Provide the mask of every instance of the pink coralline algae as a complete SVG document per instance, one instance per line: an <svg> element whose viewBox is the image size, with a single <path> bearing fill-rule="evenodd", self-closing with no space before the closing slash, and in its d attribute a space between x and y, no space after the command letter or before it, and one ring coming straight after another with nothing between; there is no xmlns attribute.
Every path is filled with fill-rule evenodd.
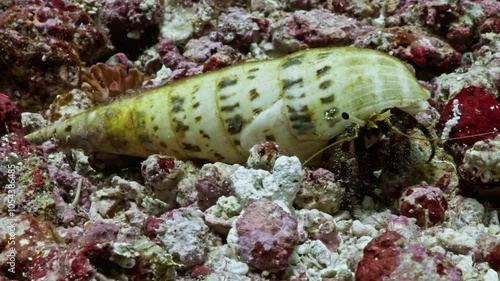
<svg viewBox="0 0 500 281"><path fill-rule="evenodd" d="M336 252L342 240L338 233L336 225L332 217L329 216L316 210L306 210L302 211L301 209L298 221L299 231L301 230L304 232L299 232L299 238L301 242L307 239L316 240L320 240L331 252Z"/></svg>
<svg viewBox="0 0 500 281"><path fill-rule="evenodd" d="M81 62L93 62L111 50L111 44L109 40L97 27L85 12L74 6L65 6L62 1L50 1L46 3L39 1L34 1L34 3L12 7L0 16L0 64L6 66L0 72L2 88L8 88L12 91L18 90L27 95L32 95L36 93L38 99L43 100L44 97L53 96L78 85ZM23 98L18 105L22 107L30 105L30 98Z"/></svg>
<svg viewBox="0 0 500 281"><path fill-rule="evenodd" d="M242 46L248 46L252 43L258 43L268 36L270 22L264 18L259 18L254 16L243 9L239 8L229 8L227 13L222 14L219 19L219 25L216 31L210 35L214 41L218 41L238 48Z"/></svg>
<svg viewBox="0 0 500 281"><path fill-rule="evenodd" d="M381 7L380 2L372 1L361 1L339 0L334 0L332 1L326 1L323 7L333 12L350 16L359 19L363 19L372 17L376 17L379 15ZM388 6L387 1L383 4Z"/></svg>
<svg viewBox="0 0 500 281"><path fill-rule="evenodd" d="M154 193L157 198L169 204L171 208L175 207L177 192L177 184L182 173L180 166L181 162L172 157L156 155L152 155L141 164L141 173L145 180L145 185L153 190Z"/></svg>
<svg viewBox="0 0 500 281"><path fill-rule="evenodd" d="M453 145L456 144L462 147L469 147L477 141L494 138L497 135L500 128L500 103L490 94L475 86L471 86L461 90L458 94L448 101L442 111L441 116L436 125L436 129L443 132L442 138L460 138L447 141L447 144ZM455 159L459 164L463 155L463 150L456 155Z"/></svg>
<svg viewBox="0 0 500 281"><path fill-rule="evenodd" d="M356 40L355 46L376 49L388 53L401 59L406 60L419 67L441 72L453 70L460 65L461 55L447 43L433 36L417 26L410 26L408 27L398 27L386 28L379 30L377 29Z"/></svg>
<svg viewBox="0 0 500 281"><path fill-rule="evenodd" d="M201 169L195 182L194 185L197 191L197 203L201 210L205 210L210 207L214 205L219 197L233 195L234 193L230 179L228 175L221 173L218 167L212 164L205 164Z"/></svg>
<svg viewBox="0 0 500 281"><path fill-rule="evenodd" d="M204 36L197 39L193 39L189 40L184 49L183 57L192 62L202 64L202 71L205 72L214 70L231 65L240 60L241 60L241 54L231 47L220 42L215 42L208 36Z"/></svg>
<svg viewBox="0 0 500 281"><path fill-rule="evenodd" d="M10 153L15 153L22 157L32 156L42 156L42 149L29 143L24 137L14 134L9 134L0 139L0 155L6 157L2 160L7 160L6 155Z"/></svg>
<svg viewBox="0 0 500 281"><path fill-rule="evenodd" d="M417 224L421 227L429 227L443 221L445 216L445 212L449 206L446 198L443 193L439 188L430 186L413 186L404 191L399 203L399 210L400 214L417 220Z"/></svg>
<svg viewBox="0 0 500 281"><path fill-rule="evenodd" d="M15 104L11 101L7 95L0 94L0 137L6 134L10 133L14 133L23 136L24 134L22 129L21 120L21 116Z"/></svg>
<svg viewBox="0 0 500 281"><path fill-rule="evenodd" d="M359 263L355 275L356 281L382 280L382 278L390 275L396 268L399 264L399 260L402 249L404 246L404 237L399 233L392 231L388 231L370 241L363 251L364 253L363 259Z"/></svg>
<svg viewBox="0 0 500 281"><path fill-rule="evenodd" d="M185 51L182 56L176 44L172 39L164 39L155 46L159 54L161 63L172 71L168 79L175 80L215 70L231 65L241 60L242 55L231 47L218 42L212 41L209 37L205 36L198 39L193 39L188 42L185 47Z"/></svg>
<svg viewBox="0 0 500 281"><path fill-rule="evenodd" d="M469 196L475 196L477 195L483 199L485 199L496 207L500 205L500 201L498 198L498 189L500 185L500 176L499 172L500 166L500 138L497 136L494 140L488 139L474 143L475 144L464 153L463 162L458 168L459 180L459 187L463 194Z"/></svg>
<svg viewBox="0 0 500 281"><path fill-rule="evenodd" d="M113 224L100 221L98 221L89 225L85 230L83 236L79 237L78 243L83 244L105 242L110 242L115 240L119 231L118 227Z"/></svg>
<svg viewBox="0 0 500 281"><path fill-rule="evenodd" d="M500 19L498 18L489 18L481 25L480 29L481 33L490 33L488 32L496 33L500 33Z"/></svg>
<svg viewBox="0 0 500 281"><path fill-rule="evenodd" d="M189 61L180 54L179 50L172 39L164 39L156 45L156 49L158 52L160 57L160 61L167 67L173 71L169 78L174 80L183 78L202 73L202 68L196 63Z"/></svg>
<svg viewBox="0 0 500 281"><path fill-rule="evenodd" d="M238 249L240 254L248 264L262 270L274 272L281 270L286 266L296 244L298 240L297 224L297 220L288 213L283 210L280 206L266 199L250 203L236 223L237 233L239 238L238 243Z"/></svg>
<svg viewBox="0 0 500 281"><path fill-rule="evenodd" d="M295 47L298 48L300 44L305 44L309 47L340 46L344 46L353 43L356 37L362 34L360 23L355 19L342 15L336 15L325 9L316 9L309 11L297 11L284 20L284 27L273 32L273 45L285 47L290 44L286 42L292 40L296 40Z"/></svg>
<svg viewBox="0 0 500 281"><path fill-rule="evenodd" d="M422 280L436 280L459 281L463 280L461 270L455 266L441 254L430 252L420 245L411 243L409 240L397 232L393 231L387 231L369 242L363 251L363 258L359 263L355 275L355 281L407 280L415 281Z"/></svg>
<svg viewBox="0 0 500 281"><path fill-rule="evenodd" d="M34 276L45 276L47 270L45 267L48 261L53 257L57 255L59 248L56 235L55 228L50 222L37 220L34 216L21 215L14 218L4 217L0 219L1 231L1 236L6 238L11 236L16 243L12 245L15 250L15 274L7 274L10 279L27 280L36 280ZM9 253L11 246L2 242L1 253L4 257ZM3 273L8 273L6 263L2 263L1 269ZM15 227L10 230L6 227L11 224Z"/></svg>
<svg viewBox="0 0 500 281"><path fill-rule="evenodd" d="M417 14L420 21L424 26L432 28L438 31L447 28L448 24L458 18L461 7L462 1L453 1L431 0L424 0L420 2L419 9Z"/></svg>
<svg viewBox="0 0 500 281"><path fill-rule="evenodd" d="M159 244L166 249L169 254L173 256L176 261L188 267L202 264L207 259L207 247L212 243L213 235L210 234L208 226L204 222L202 212L196 209L190 208L179 208L164 214L159 219L163 220L163 223L157 224L156 234L156 238Z"/></svg>
<svg viewBox="0 0 500 281"><path fill-rule="evenodd" d="M500 243L498 243L489 254L485 256L485 259L491 267L492 268L497 271L500 270Z"/></svg>
<svg viewBox="0 0 500 281"><path fill-rule="evenodd" d="M321 168L313 171L305 168L304 172L305 176L300 189L294 201L294 205L299 209L316 209L329 214L335 214L339 210L345 194L345 188L339 184L339 181L332 172Z"/></svg>
<svg viewBox="0 0 500 281"><path fill-rule="evenodd" d="M281 156L278 145L271 141L267 141L269 142L260 143L253 146L250 150L250 154L246 164L249 168L258 169L271 170L274 165L277 158Z"/></svg>

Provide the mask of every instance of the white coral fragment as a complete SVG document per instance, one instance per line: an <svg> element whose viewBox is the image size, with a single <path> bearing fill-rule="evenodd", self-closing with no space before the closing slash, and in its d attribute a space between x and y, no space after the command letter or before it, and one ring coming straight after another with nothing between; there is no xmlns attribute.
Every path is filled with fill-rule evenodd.
<svg viewBox="0 0 500 281"><path fill-rule="evenodd" d="M281 201L290 207L299 189L303 175L302 169L300 161L297 157L292 157L282 156L277 159L273 169L272 174L263 170L247 169L240 166L231 177L236 195L244 206L254 201L262 199L268 199L274 201Z"/></svg>
<svg viewBox="0 0 500 281"><path fill-rule="evenodd" d="M477 141L473 147L466 152L464 158L463 170L468 172L475 177L480 178L482 182L487 183L493 181L500 181L500 137L498 137L494 140Z"/></svg>

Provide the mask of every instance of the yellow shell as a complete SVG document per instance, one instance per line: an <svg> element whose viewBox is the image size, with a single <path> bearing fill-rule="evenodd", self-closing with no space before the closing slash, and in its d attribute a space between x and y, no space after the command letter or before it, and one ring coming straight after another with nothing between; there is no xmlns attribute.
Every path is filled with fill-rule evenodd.
<svg viewBox="0 0 500 281"><path fill-rule="evenodd" d="M412 73L401 61L384 53L372 50L349 47L311 49L273 60L246 63L178 81L146 92L137 96L123 98L106 105L100 106L44 128L26 136L29 141L39 143L54 137L71 146L88 150L144 157L153 154L171 155L181 159L201 159L231 163L242 163L247 159L248 151L254 144L268 140L274 140L284 153L295 155L304 160L327 144L328 140L342 133L351 122L342 118L342 113L346 113L363 122L387 109L397 107L411 114L425 109L430 93L420 85Z"/></svg>

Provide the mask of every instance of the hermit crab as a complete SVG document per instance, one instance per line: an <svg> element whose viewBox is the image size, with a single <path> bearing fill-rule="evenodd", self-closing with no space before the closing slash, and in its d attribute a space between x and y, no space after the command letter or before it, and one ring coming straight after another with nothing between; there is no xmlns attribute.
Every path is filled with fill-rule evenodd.
<svg viewBox="0 0 500 281"><path fill-rule="evenodd" d="M149 90L139 95L123 97L108 104L101 105L30 134L25 138L34 143L40 143L53 137L70 146L87 150L143 157L155 154L175 156L179 159L198 159L231 163L241 163L247 160L249 150L253 145L265 141L275 141L283 152L306 160L327 145L329 141L355 125L373 127L379 124L388 124L387 119L393 114L411 116L427 107L430 94L419 82L403 62L382 52L351 47L309 49L276 59L257 62L249 62L177 81L164 86Z"/></svg>

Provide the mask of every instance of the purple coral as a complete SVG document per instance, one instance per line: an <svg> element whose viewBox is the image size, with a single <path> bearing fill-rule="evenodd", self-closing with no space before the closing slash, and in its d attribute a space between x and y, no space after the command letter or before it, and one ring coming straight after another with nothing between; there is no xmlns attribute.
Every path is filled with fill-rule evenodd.
<svg viewBox="0 0 500 281"><path fill-rule="evenodd" d="M259 42L268 37L269 27L270 23L268 19L255 17L246 10L239 8L229 8L227 14L223 13L219 18L220 23L217 30L210 35L215 41L219 41L236 47L236 48L249 46L252 43Z"/></svg>
<svg viewBox="0 0 500 281"><path fill-rule="evenodd" d="M83 245L85 244L94 243L111 242L115 240L119 231L119 228L113 224L100 221L90 224L85 230L84 235L79 238L78 243Z"/></svg>
<svg viewBox="0 0 500 281"><path fill-rule="evenodd" d="M475 142L481 140L494 138L498 134L497 132L500 127L500 102L497 101L494 96L475 86L471 86L461 90L460 92L447 102L441 113L441 117L436 125L436 129L443 132L445 138L451 137L456 139L447 142L451 144L455 143L460 145L471 146ZM456 122L449 122L456 118ZM463 138L467 136L472 136L469 138Z"/></svg>
<svg viewBox="0 0 500 281"><path fill-rule="evenodd" d="M424 30L416 26L401 27L385 28L381 30L375 30L356 40L356 46L361 47L376 49L383 51L399 58L410 62L414 65L435 72L443 72L452 70L460 66L461 60L461 55L447 43L433 36Z"/></svg>
<svg viewBox="0 0 500 281"><path fill-rule="evenodd" d="M404 237L399 233L392 231L388 231L375 238L363 249L364 254L363 258L359 263L355 275L356 281L381 280L384 276L388 276L396 269L399 264L399 259L404 241Z"/></svg>
<svg viewBox="0 0 500 281"><path fill-rule="evenodd" d="M202 70L205 72L214 70L231 65L240 60L241 60L242 55L230 46L222 44L221 42L214 42L208 36L204 36L198 39L193 39L189 40L185 47L183 55L187 60L198 63L203 64Z"/></svg>
<svg viewBox="0 0 500 281"><path fill-rule="evenodd" d="M402 215L417 219L417 225L424 227L432 226L444 220L445 212L449 206L446 198L443 193L439 188L431 186L413 186L404 191L402 196L399 201L399 210Z"/></svg>
<svg viewBox="0 0 500 281"><path fill-rule="evenodd" d="M297 220L275 203L266 199L254 202L248 205L243 214L236 222L237 232L239 238L238 243L238 249L240 254L247 263L261 270L266 270L274 272L281 270L286 266L296 244L298 240Z"/></svg>
<svg viewBox="0 0 500 281"><path fill-rule="evenodd" d="M233 195L232 185L228 175L222 174L218 167L212 164L205 164L202 168L194 184L197 191L198 205L203 211L210 207L214 205L219 197Z"/></svg>
<svg viewBox="0 0 500 281"><path fill-rule="evenodd" d="M360 23L355 19L342 15L336 15L325 9L316 9L309 11L297 11L289 17L285 19L285 24L281 32L273 32L273 44L280 46L287 46L286 41L293 39L310 47L341 46L348 45L354 42L355 38L363 33Z"/></svg>
<svg viewBox="0 0 500 281"><path fill-rule="evenodd" d="M159 53L161 62L167 67L172 69L173 72L170 76L171 79L179 79L202 73L202 68L197 64L193 62L188 61L180 54L179 50L172 39L165 39L156 44L156 49Z"/></svg>
<svg viewBox="0 0 500 281"><path fill-rule="evenodd" d="M22 129L21 120L21 116L15 104L11 101L7 95L0 94L0 136L10 133L14 133L23 136L24 134Z"/></svg>
<svg viewBox="0 0 500 281"><path fill-rule="evenodd" d="M355 281L362 281L401 280L442 280L459 281L463 280L461 270L440 253L431 252L425 249L422 245L412 243L406 238L400 234L394 231L387 231L369 242L363 251L363 258L359 263L355 275Z"/></svg>
<svg viewBox="0 0 500 281"><path fill-rule="evenodd" d="M23 95L31 95L36 93L36 97L29 98L25 97L21 98L20 107L30 106L38 100L43 100L48 96L53 96L78 85L80 66L83 62L93 62L111 50L110 40L98 28L85 12L75 6L65 6L62 1L50 1L46 3L39 1L32 3L23 5L13 6L0 16L0 64L6 66L0 72L0 86L13 92L20 89Z"/></svg>

